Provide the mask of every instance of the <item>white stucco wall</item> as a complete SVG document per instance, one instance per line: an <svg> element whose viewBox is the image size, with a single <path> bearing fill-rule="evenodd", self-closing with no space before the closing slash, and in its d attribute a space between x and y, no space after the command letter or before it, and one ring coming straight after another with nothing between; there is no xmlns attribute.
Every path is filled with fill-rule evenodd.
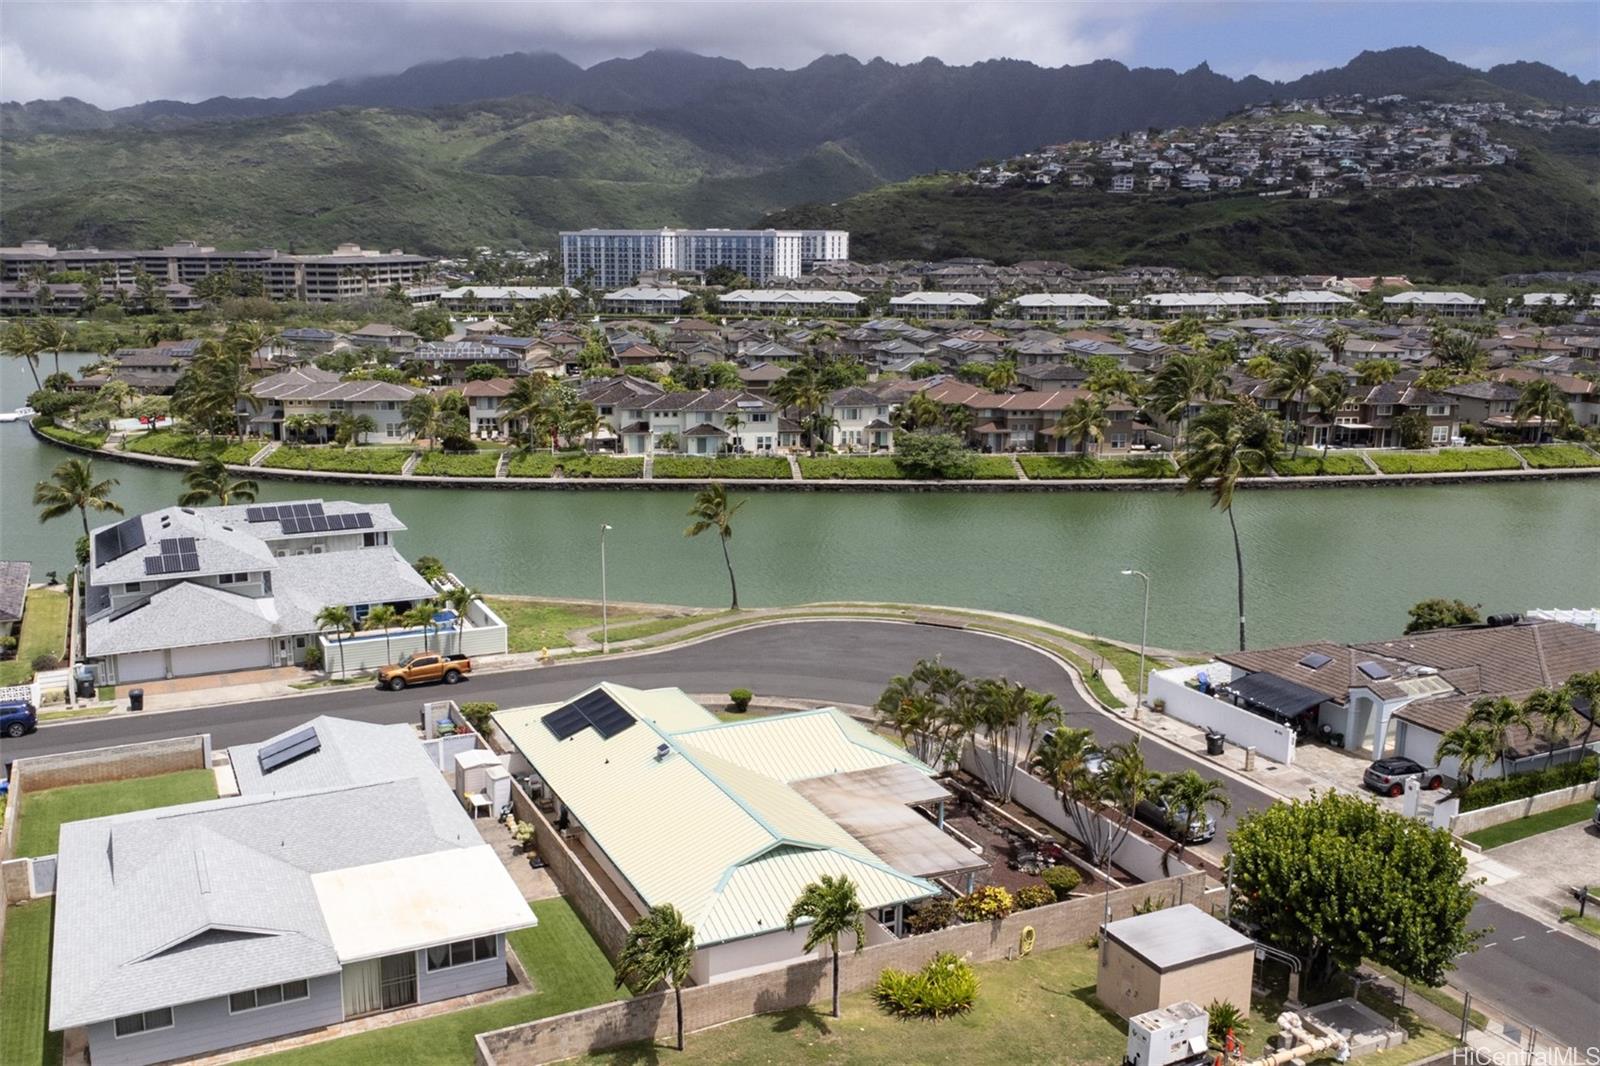
<svg viewBox="0 0 1600 1066"><path fill-rule="evenodd" d="M1295 741L1293 729L1188 687L1186 683L1201 672L1207 672L1214 685L1226 679L1219 675L1217 665L1204 666L1191 666L1153 672L1150 679L1149 700L1165 700L1165 713L1181 721L1225 734L1230 744L1256 748L1259 755L1286 765L1293 764Z"/></svg>

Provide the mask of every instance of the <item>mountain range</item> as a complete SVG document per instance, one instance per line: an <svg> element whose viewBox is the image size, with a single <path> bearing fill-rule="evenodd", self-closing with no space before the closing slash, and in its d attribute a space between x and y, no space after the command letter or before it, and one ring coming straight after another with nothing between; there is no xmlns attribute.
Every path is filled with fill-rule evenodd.
<svg viewBox="0 0 1600 1066"><path fill-rule="evenodd" d="M846 198L888 182L1024 151L1044 143L1211 121L1254 102L1346 92L1575 104L1600 103L1600 82L1585 82L1540 63L1511 63L1479 71L1417 47L1362 53L1347 64L1283 83L1220 75L1203 64L1188 71L1128 67L1110 60L1056 68L1003 59L955 67L933 59L904 65L827 55L798 70L751 68L730 59L656 51L585 68L547 52L423 64L394 75L331 82L278 98L215 98L197 103L155 101L107 111L73 98L0 105L0 159L8 192L0 240L37 236L64 243L150 243L188 236L222 245L316 246L346 240L443 252L474 243L548 245L556 229L581 226L748 225L767 211Z"/></svg>

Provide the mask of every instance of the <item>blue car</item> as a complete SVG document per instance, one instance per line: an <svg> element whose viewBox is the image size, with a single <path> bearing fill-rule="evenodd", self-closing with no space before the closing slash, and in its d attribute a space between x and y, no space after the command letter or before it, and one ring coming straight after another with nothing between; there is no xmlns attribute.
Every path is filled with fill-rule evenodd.
<svg viewBox="0 0 1600 1066"><path fill-rule="evenodd" d="M0 701L0 735L16 738L32 732L37 728L37 713L32 705L24 701Z"/></svg>

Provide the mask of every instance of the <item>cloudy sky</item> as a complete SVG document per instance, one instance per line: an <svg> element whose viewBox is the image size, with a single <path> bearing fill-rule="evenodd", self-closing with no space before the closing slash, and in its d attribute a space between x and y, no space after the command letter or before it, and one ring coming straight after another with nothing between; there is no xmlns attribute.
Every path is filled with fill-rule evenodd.
<svg viewBox="0 0 1600 1066"><path fill-rule="evenodd" d="M1186 69L1206 60L1219 72L1282 79L1342 63L1361 50L1415 43L1479 67L1517 59L1539 59L1586 79L1600 77L1600 4L1596 0L1477 2L1450 0L1279 0L1140 2L984 0L832 0L828 2L640 2L477 0L153 2L134 0L5 0L0 3L0 100L75 96L108 108L160 97L193 101L216 95L275 96L328 80L395 71L425 60L540 50L555 51L583 65L662 47L737 58L751 65L796 67L828 52L909 62L931 55L953 64L1006 56L1053 66L1110 57L1130 64Z"/></svg>

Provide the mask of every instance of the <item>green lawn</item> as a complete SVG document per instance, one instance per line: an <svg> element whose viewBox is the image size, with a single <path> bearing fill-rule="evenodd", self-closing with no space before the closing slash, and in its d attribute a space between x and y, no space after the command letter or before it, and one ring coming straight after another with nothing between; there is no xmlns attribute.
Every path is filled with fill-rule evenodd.
<svg viewBox="0 0 1600 1066"><path fill-rule="evenodd" d="M792 475L787 459L754 456L738 457L712 457L663 455L655 458L652 470L654 479L789 479Z"/></svg>
<svg viewBox="0 0 1600 1066"><path fill-rule="evenodd" d="M648 620L619 626L615 624L610 625L610 641L615 642L636 639L656 635L682 627L694 622L706 620L713 616L703 615L682 615ZM591 636L595 635L595 631L591 631Z"/></svg>
<svg viewBox="0 0 1600 1066"><path fill-rule="evenodd" d="M529 652L547 648L561 648L573 646L567 634L571 630L599 628L601 624L601 610L598 605L550 603L496 598L490 597L485 601L508 625L508 647L511 652ZM686 618L655 619L648 615L614 610L610 612L611 640L627 639L617 635L620 630L619 624L653 624L662 621L680 625Z"/></svg>
<svg viewBox="0 0 1600 1066"><path fill-rule="evenodd" d="M1465 839L1487 850L1541 833L1571 825L1585 822L1593 816L1595 804L1591 798L1466 834Z"/></svg>
<svg viewBox="0 0 1600 1066"><path fill-rule="evenodd" d="M475 1034L580 1009L624 997L626 993L613 987L612 967L564 898L555 898L531 904L540 924L536 928L511 934L509 938L537 990L533 993L491 1004L315 1044L255 1060L264 1066L414 1066L425 1063L468 1065L473 1062Z"/></svg>
<svg viewBox="0 0 1600 1066"><path fill-rule="evenodd" d="M643 457L574 453L523 452L514 454L508 466L508 477L553 477L558 470L564 478L641 478L643 473Z"/></svg>
<svg viewBox="0 0 1600 1066"><path fill-rule="evenodd" d="M48 1000L53 900L44 899L10 908L6 916L3 948L0 952L0 1062L8 1066L37 1066L60 1063L62 1058L62 1036L46 1031Z"/></svg>
<svg viewBox="0 0 1600 1066"><path fill-rule="evenodd" d="M1166 458L1098 458L1090 456L1055 455L1026 455L1018 457L1024 471L1030 479L1046 480L1063 479L1105 479L1174 478L1178 473Z"/></svg>
<svg viewBox="0 0 1600 1066"><path fill-rule="evenodd" d="M63 586L30 589L26 596L18 649L14 659L0 663L0 685L26 684L33 677L32 660L39 655L48 653L60 658L65 654L65 647L68 607L68 596Z"/></svg>
<svg viewBox="0 0 1600 1066"><path fill-rule="evenodd" d="M1325 461L1320 454L1309 454L1294 458L1283 457L1272 464L1279 476L1319 476L1340 475L1371 476L1373 472L1359 455L1346 454L1329 454Z"/></svg>
<svg viewBox="0 0 1600 1066"><path fill-rule="evenodd" d="M1550 444L1552 445L1524 446L1516 449L1525 459L1531 468L1559 468L1600 466L1600 456L1580 446L1572 444Z"/></svg>
<svg viewBox="0 0 1600 1066"><path fill-rule="evenodd" d="M195 460L210 455L217 455L227 464L245 464L268 443L261 439L234 441L201 438L193 435L167 429L150 431L125 441L123 449L134 453Z"/></svg>
<svg viewBox="0 0 1600 1066"><path fill-rule="evenodd" d="M311 447L285 446L278 449L266 458L261 465L269 468L351 473L400 474L411 452L410 448L366 446L348 450L340 447Z"/></svg>
<svg viewBox="0 0 1600 1066"><path fill-rule="evenodd" d="M96 449L103 446L109 434L105 431L85 432L45 422L41 420L36 423L40 432L47 437L69 444Z"/></svg>
<svg viewBox="0 0 1600 1066"><path fill-rule="evenodd" d="M435 452L425 453L414 469L415 474L421 476L443 476L489 478L494 477L500 458L500 451L494 450L469 453L455 453Z"/></svg>
<svg viewBox="0 0 1600 1066"><path fill-rule="evenodd" d="M975 460L973 479L1017 479L1018 475L1016 467L1008 456L985 456L979 455Z"/></svg>
<svg viewBox="0 0 1600 1066"><path fill-rule="evenodd" d="M1422 452L1395 452L1375 451L1368 454L1385 474L1459 472L1504 469L1516 469L1521 466L1513 453L1507 448L1484 447L1474 448L1444 449L1436 453Z"/></svg>
<svg viewBox="0 0 1600 1066"><path fill-rule="evenodd" d="M1600 918L1593 913L1580 916L1575 908L1567 908L1562 911L1562 921L1568 923L1581 930L1595 937L1600 937Z"/></svg>
<svg viewBox="0 0 1600 1066"><path fill-rule="evenodd" d="M898 479L904 476L893 458L889 456L864 456L858 457L820 456L798 458L802 478L809 480L847 479L880 480Z"/></svg>
<svg viewBox="0 0 1600 1066"><path fill-rule="evenodd" d="M142 778L24 792L16 855L23 857L52 854L56 851L59 826L67 822L217 798L215 779L210 769L198 769Z"/></svg>

